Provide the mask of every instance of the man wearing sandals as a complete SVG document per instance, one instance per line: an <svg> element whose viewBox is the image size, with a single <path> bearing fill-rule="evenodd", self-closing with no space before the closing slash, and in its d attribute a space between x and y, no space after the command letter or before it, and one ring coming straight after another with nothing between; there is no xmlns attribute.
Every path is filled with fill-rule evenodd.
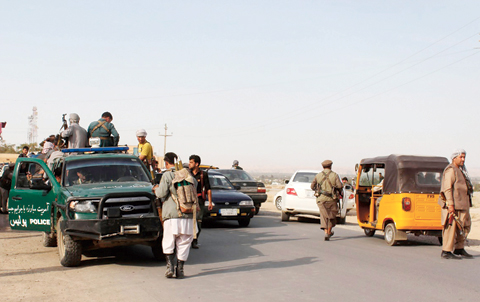
<svg viewBox="0 0 480 302"><path fill-rule="evenodd" d="M337 173L333 172L331 169L333 162L330 160L326 160L322 162L324 170L317 174L311 185L311 189L315 191L316 201L319 208L321 229L325 231L325 241L329 241L333 234L332 228L336 225L336 218L338 211L338 204L339 195L337 194L343 187L342 183Z"/></svg>

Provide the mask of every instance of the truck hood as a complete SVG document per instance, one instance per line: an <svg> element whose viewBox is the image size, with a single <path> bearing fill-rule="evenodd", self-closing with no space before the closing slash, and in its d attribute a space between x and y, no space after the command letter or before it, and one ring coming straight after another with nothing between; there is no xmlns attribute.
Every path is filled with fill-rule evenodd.
<svg viewBox="0 0 480 302"><path fill-rule="evenodd" d="M117 183L114 182L110 183L95 183L91 184L75 185L64 188L70 193L71 196L86 197L102 197L109 193L118 193L141 192L147 192L153 194L152 190L152 186L150 183L142 182L125 182Z"/></svg>

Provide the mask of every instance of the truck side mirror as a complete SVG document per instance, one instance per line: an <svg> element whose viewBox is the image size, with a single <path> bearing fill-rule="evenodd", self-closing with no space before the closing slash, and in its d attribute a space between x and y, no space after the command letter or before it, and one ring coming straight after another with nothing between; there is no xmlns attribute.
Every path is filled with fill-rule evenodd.
<svg viewBox="0 0 480 302"><path fill-rule="evenodd" d="M359 165L358 162L355 166L355 172L359 171L358 170Z"/></svg>

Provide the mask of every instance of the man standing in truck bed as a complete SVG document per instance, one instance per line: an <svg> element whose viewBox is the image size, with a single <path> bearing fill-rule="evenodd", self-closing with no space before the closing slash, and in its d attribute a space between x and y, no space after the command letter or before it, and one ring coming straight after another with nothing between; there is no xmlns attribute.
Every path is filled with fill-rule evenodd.
<svg viewBox="0 0 480 302"><path fill-rule="evenodd" d="M101 141L100 143L100 147L118 146L119 139L119 135L112 123L113 117L110 112L104 112L99 120L92 122L89 126L87 131L88 135L88 138L95 137L99 137Z"/></svg>

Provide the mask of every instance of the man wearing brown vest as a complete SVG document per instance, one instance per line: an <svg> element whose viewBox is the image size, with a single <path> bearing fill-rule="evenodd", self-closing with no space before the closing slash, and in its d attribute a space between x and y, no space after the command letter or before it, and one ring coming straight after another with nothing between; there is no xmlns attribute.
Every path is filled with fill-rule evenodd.
<svg viewBox="0 0 480 302"><path fill-rule="evenodd" d="M326 160L322 162L324 170L317 174L311 185L311 189L315 191L316 200L318 208L319 208L320 216L321 229L325 231L325 236L324 240L327 241L335 234L332 229L336 224L336 216L338 212L338 205L337 207L338 197L336 191L343 188L342 182L337 174L331 170L333 162L330 160Z"/></svg>
<svg viewBox="0 0 480 302"><path fill-rule="evenodd" d="M442 208L443 242L441 257L445 259L461 259L463 258L470 259L474 257L465 251L464 246L466 238L470 230L471 224L471 220L469 210L471 203L472 186L466 169L464 164L466 155L465 149L458 149L451 155L452 163L447 166L443 173L439 203ZM458 222L455 218L454 215L458 216Z"/></svg>

